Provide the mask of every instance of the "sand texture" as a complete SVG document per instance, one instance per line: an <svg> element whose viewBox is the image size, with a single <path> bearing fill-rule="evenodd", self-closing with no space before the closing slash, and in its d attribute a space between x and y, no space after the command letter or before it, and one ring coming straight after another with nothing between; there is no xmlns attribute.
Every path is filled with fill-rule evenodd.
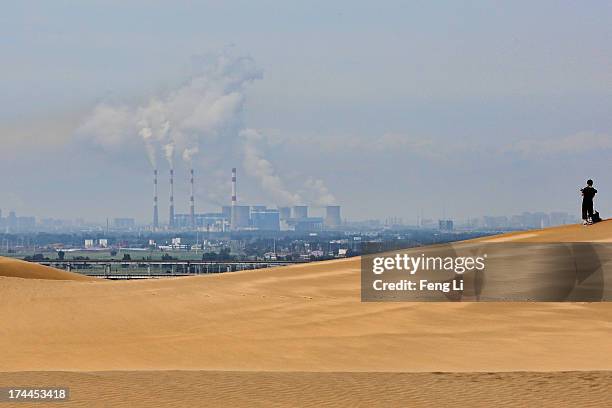
<svg viewBox="0 0 612 408"><path fill-rule="evenodd" d="M439 406L442 400L476 406L506 405L517 406L605 406L604 392L609 394L612 357L612 303L360 303L358 258L351 259L216 275L140 281L81 280L77 275L5 259L0 264L0 385L40 385L53 382L74 387L72 406L97 406L86 402L105 395L117 403L107 406L152 406L153 398L160 398L168 406L199 406L172 404L172 387L186 387L182 393L188 401L208 397L210 405L313 406L327 402L336 405ZM569 226L525 233L518 239L552 242L602 241L612 237L611 221L589 227ZM150 387L163 389L152 395Z"/></svg>

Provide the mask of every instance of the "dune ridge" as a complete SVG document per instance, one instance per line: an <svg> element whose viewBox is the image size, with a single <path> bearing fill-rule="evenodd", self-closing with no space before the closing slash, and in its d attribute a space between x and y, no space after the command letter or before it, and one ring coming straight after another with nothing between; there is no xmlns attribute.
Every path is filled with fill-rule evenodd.
<svg viewBox="0 0 612 408"><path fill-rule="evenodd" d="M59 280L86 281L93 281L97 279L79 274L65 271L41 265L12 258L0 257L0 277L4 277L28 279Z"/></svg>

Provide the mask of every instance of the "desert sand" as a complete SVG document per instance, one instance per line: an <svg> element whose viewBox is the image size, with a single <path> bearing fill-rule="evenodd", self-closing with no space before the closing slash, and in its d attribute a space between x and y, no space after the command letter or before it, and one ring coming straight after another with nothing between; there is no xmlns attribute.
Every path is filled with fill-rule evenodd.
<svg viewBox="0 0 612 408"><path fill-rule="evenodd" d="M64 406L152 406L156 397L166 406L261 406L356 405L435 406L452 404L526 406L604 406L611 392L612 348L612 303L360 303L358 257L296 266L195 277L138 281L103 281L5 259L0 261L0 386L60 384L71 387L72 399ZM612 221L588 227L570 226L491 237L483 240L521 240L557 242L604 242L612 238Z"/></svg>

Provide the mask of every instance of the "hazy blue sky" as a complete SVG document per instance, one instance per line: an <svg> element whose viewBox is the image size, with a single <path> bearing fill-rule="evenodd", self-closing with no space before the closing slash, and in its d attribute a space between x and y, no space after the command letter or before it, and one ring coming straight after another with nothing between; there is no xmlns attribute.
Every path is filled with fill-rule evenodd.
<svg viewBox="0 0 612 408"><path fill-rule="evenodd" d="M579 211L579 187L591 176L600 190L596 205L605 217L612 214L612 5L606 1L409 2L405 1L358 2L354 1L275 1L57 1L4 3L0 15L0 141L0 209L41 216L101 218L126 215L149 221L151 210L151 167L147 162L144 144L132 137L132 117L153 98L168 100L202 72L202 57L227 56L246 63L239 67L240 84L230 84L236 98L221 122L215 122L195 158L198 209L209 211L229 198L229 171L234 165L240 170L239 200L252 204L297 200L322 203L336 201L349 219L394 216L414 220L421 209L426 217L459 217L541 210ZM187 211L187 165L179 160L176 165L177 181L176 204L179 212ZM166 215L167 164L160 162L160 213ZM208 129L209 122L196 124L179 115L193 129ZM100 119L100 107L106 107L112 113ZM120 112L123 122L113 121Z"/></svg>

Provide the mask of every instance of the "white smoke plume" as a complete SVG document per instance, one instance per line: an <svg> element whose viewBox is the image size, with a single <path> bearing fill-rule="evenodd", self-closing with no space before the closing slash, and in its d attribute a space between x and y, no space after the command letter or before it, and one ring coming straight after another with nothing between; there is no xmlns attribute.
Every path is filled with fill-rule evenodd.
<svg viewBox="0 0 612 408"><path fill-rule="evenodd" d="M160 151L173 169L176 154L191 168L196 165L212 168L211 163L216 162L218 167L225 154L242 154L244 167L247 173L258 180L261 185L279 205L311 204L324 205L334 202L334 198L321 180L307 179L302 189L290 190L264 154L268 140L254 129L243 129L242 117L247 86L263 76L250 57L236 57L225 51L209 57L197 61L201 65L196 74L183 84L170 92L153 97L139 106L103 104L97 105L77 131L77 136L100 148L110 151L125 151L137 146L143 147L152 166L157 169L157 156ZM226 152L221 150L235 148L237 144L242 146L238 151Z"/></svg>
<svg viewBox="0 0 612 408"><path fill-rule="evenodd" d="M183 160L191 165L194 156L199 153L199 148L197 147L193 147L191 148L185 148L182 155Z"/></svg>
<svg viewBox="0 0 612 408"><path fill-rule="evenodd" d="M248 173L258 179L262 187L281 205L295 205L302 202L301 197L297 194L291 193L285 186L282 179L277 175L272 164L264 157L259 147L264 141L263 137L260 133L253 129L244 129L240 134L243 139L243 150L244 160L243 165Z"/></svg>
<svg viewBox="0 0 612 408"><path fill-rule="evenodd" d="M304 186L306 191L305 195L306 195L311 203L317 206L324 206L336 204L336 200L322 180L309 177L306 181Z"/></svg>
<svg viewBox="0 0 612 408"><path fill-rule="evenodd" d="M262 76L261 72L250 57L236 57L225 51L202 60L202 66L192 78L181 86L165 95L153 97L147 103L137 106L101 104L96 107L77 131L77 135L106 150L112 150L134 145L138 138L144 146L151 163L155 168L157 151L162 150L172 168L175 149L185 161L191 163L207 142L212 142L223 137L236 137L240 125L245 96L246 86Z"/></svg>
<svg viewBox="0 0 612 408"><path fill-rule="evenodd" d="M148 159L153 168L157 168L157 158L156 149L152 139L153 134L152 130L148 127L143 127L139 132L139 134L142 138L144 143Z"/></svg>
<svg viewBox="0 0 612 408"><path fill-rule="evenodd" d="M165 121L161 126L158 139L163 144L162 149L167 162L170 168L174 170L175 142L169 137L170 125L170 121Z"/></svg>

